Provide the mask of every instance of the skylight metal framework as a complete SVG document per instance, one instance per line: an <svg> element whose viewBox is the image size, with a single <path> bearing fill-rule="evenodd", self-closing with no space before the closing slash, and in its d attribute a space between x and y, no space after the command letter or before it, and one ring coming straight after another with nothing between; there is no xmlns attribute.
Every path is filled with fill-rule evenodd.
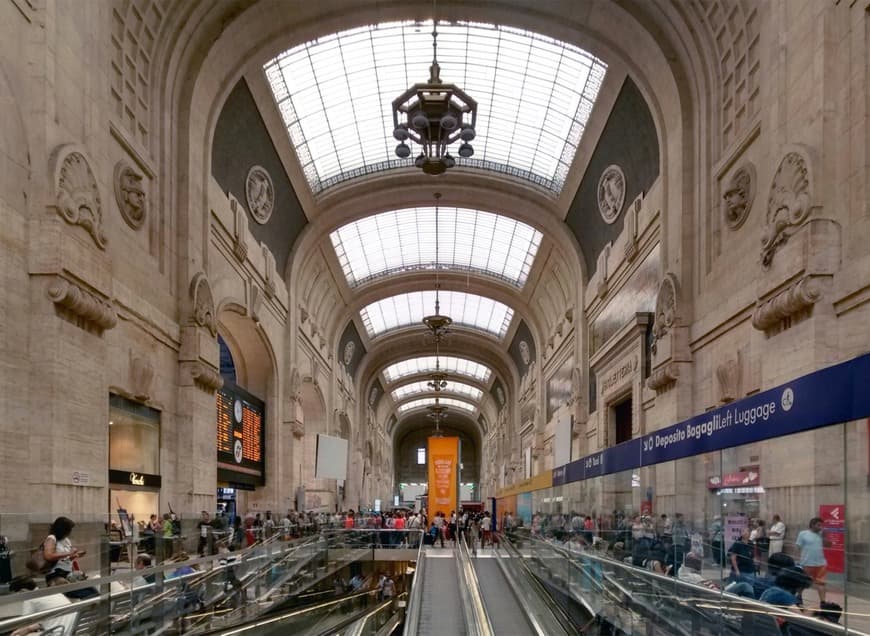
<svg viewBox="0 0 870 636"><path fill-rule="evenodd" d="M402 209L376 214L342 226L329 235L350 288L354 288L371 281L402 272L436 269L473 272L490 276L522 289L527 279L542 239L542 234L527 224L498 214L465 208L439 207L439 236L440 252L436 264L435 243L435 206Z"/></svg>
<svg viewBox="0 0 870 636"><path fill-rule="evenodd" d="M474 157L456 157L457 165L490 170L526 179L558 195L561 190L606 73L606 63L578 47L534 33L499 25L439 21L438 57L444 81L456 83L474 95L479 104ZM423 24L412 22L386 23L343 31L293 47L267 63L263 68L307 180L315 195L345 180L413 164L413 160L395 157L391 100L427 74L431 58L431 20Z"/></svg>
<svg viewBox="0 0 870 636"><path fill-rule="evenodd" d="M391 394L394 401L398 402L410 396L421 394L431 394L433 390L427 381L418 381L396 388ZM477 402L482 398L483 393L480 389L465 383L448 380L442 391L446 393L451 393L461 395Z"/></svg>
<svg viewBox="0 0 870 636"><path fill-rule="evenodd" d="M408 376L429 374L436 369L436 356L422 356L400 361L389 366L383 371L385 381L390 384ZM488 367L468 359L451 356L440 356L440 369L452 375L469 377L476 380L482 384L487 384L491 378L492 372Z"/></svg>
<svg viewBox="0 0 870 636"><path fill-rule="evenodd" d="M514 311L503 303L481 296L463 292L440 291L441 305L445 314L453 317L453 324L481 331L501 340L506 335ZM360 311L360 315L370 337L374 338L387 332L404 327L420 324L424 316L428 315L435 301L435 290L407 293L385 298L366 306Z"/></svg>
<svg viewBox="0 0 870 636"><path fill-rule="evenodd" d="M439 398L439 403L443 406L451 407L471 413L475 412L477 409L476 405L462 400L450 398ZM398 413L404 413L413 409L426 407L435 404L435 397L427 397L403 403L397 409Z"/></svg>

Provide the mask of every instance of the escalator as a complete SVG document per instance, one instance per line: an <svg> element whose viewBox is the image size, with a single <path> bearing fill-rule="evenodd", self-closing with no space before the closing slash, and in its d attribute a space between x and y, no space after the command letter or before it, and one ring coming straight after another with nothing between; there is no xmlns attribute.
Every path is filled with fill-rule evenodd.
<svg viewBox="0 0 870 636"><path fill-rule="evenodd" d="M536 633L506 577L497 557L490 558L484 556L473 559L474 568L480 584L481 593L495 634L512 634L517 636Z"/></svg>
<svg viewBox="0 0 870 636"><path fill-rule="evenodd" d="M467 634L460 593L457 564L452 551L435 552L431 551L426 555L422 578L422 593L420 597L420 619L416 633L424 636L446 634Z"/></svg>

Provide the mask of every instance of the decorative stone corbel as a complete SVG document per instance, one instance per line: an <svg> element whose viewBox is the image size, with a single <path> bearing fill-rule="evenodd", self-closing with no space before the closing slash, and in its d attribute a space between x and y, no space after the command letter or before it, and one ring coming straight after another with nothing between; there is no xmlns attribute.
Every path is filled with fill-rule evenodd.
<svg viewBox="0 0 870 636"><path fill-rule="evenodd" d="M723 404L736 400L740 393L741 365L741 355L738 350L735 356L724 361L716 367L716 375L719 386L719 397L718 402Z"/></svg>
<svg viewBox="0 0 870 636"><path fill-rule="evenodd" d="M107 301L100 298L91 292L59 276L54 276L47 288L47 295L53 302L85 322L91 325L101 332L114 327L117 323L117 315L112 305Z"/></svg>
<svg viewBox="0 0 870 636"><path fill-rule="evenodd" d="M244 208L234 196L229 194L230 206L233 216L233 254L240 262L244 262L248 254L248 244L247 240L248 232L248 220L246 212Z"/></svg>
<svg viewBox="0 0 870 636"><path fill-rule="evenodd" d="M308 319L309 314L306 308L300 304L298 307L299 311L299 315L300 323L304 325Z"/></svg>
<svg viewBox="0 0 870 636"><path fill-rule="evenodd" d="M639 252L638 239L639 218L642 207L642 199L643 195L641 193L633 202L626 212L624 224L624 231L626 239L624 247L624 257L627 262L632 262Z"/></svg>
<svg viewBox="0 0 870 636"><path fill-rule="evenodd" d="M223 386L224 380L218 371L209 365L200 360L194 360L181 362L181 370L197 387L206 392L212 394Z"/></svg>
<svg viewBox="0 0 870 636"><path fill-rule="evenodd" d="M135 356L131 350L130 355L130 380L131 392L135 399L145 402L151 398L151 388L154 376L154 368L149 359L145 357Z"/></svg>
<svg viewBox="0 0 870 636"><path fill-rule="evenodd" d="M564 316L569 323L573 323L574 317L574 311L573 307L569 307L565 312Z"/></svg>
<svg viewBox="0 0 870 636"><path fill-rule="evenodd" d="M214 300L212 292L207 276L203 273L199 271L192 279L190 286L190 296L193 303L192 321L198 326L205 328L215 337L217 336L216 316Z"/></svg>
<svg viewBox="0 0 870 636"><path fill-rule="evenodd" d="M790 325L792 317L798 314L810 314L814 305L820 304L842 262L842 229L835 220L822 218L811 218L791 234L787 244L781 247L775 264L765 270L757 280L757 301L751 324L757 329L766 331Z"/></svg>
<svg viewBox="0 0 870 636"><path fill-rule="evenodd" d="M266 294L270 299L275 295L278 275L277 274L276 262L273 254L265 243L261 243L261 248L264 259L264 270L263 274L265 287L264 290Z"/></svg>
<svg viewBox="0 0 870 636"><path fill-rule="evenodd" d="M752 323L755 328L764 331L776 326L785 319L815 304L822 297L822 277L810 276L805 276L781 292L764 302L756 306L752 319Z"/></svg>
<svg viewBox="0 0 870 636"><path fill-rule="evenodd" d="M81 226L88 232L100 249L105 249L108 241L102 225L101 199L97 182L84 149L77 145L67 144L58 147L51 155L50 164L53 183L55 202L53 207L68 224Z"/></svg>
<svg viewBox="0 0 870 636"><path fill-rule="evenodd" d="M599 254L597 260L597 269L598 279L597 294L600 299L602 299L606 296L608 289L608 281L609 277L608 268L608 260L612 246L612 242L608 242Z"/></svg>
<svg viewBox="0 0 870 636"><path fill-rule="evenodd" d="M646 384L649 389L656 391L656 393L662 393L672 388L678 379L680 372L679 365L673 362L669 362L656 369L647 379Z"/></svg>
<svg viewBox="0 0 870 636"><path fill-rule="evenodd" d="M262 316L262 310L264 299L264 294L262 289L256 283L252 278L249 282L249 299L248 314L255 323L260 323Z"/></svg>

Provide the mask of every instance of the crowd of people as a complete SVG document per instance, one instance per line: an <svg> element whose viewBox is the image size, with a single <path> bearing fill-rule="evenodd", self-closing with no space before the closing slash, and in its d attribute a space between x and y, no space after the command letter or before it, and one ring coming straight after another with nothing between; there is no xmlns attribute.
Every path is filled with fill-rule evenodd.
<svg viewBox="0 0 870 636"><path fill-rule="evenodd" d="M715 516L708 529L691 527L682 514L628 515L616 511L611 515L597 517L572 511L567 514L532 514L529 534L559 544L574 552L592 551L632 565L699 584L792 610L805 611L803 591L814 587L819 597L813 608L818 617L837 622L842 611L839 604L827 602L826 591L827 564L822 539L822 519L813 517L790 544L786 540L787 528L780 515L774 514L769 525L762 519L747 519L736 538L729 541L721 517Z"/></svg>

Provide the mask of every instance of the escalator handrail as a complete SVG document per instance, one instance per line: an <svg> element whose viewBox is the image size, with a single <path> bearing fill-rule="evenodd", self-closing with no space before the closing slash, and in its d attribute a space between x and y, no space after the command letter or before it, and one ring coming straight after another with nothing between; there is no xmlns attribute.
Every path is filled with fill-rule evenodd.
<svg viewBox="0 0 870 636"><path fill-rule="evenodd" d="M494 632L489 614L482 598L479 581L473 568L466 543L464 539L456 542L455 547L458 554L459 585L466 621L469 636L493 636ZM465 537L465 533L460 537Z"/></svg>
<svg viewBox="0 0 870 636"><path fill-rule="evenodd" d="M378 593L376 589L356 593L312 606L291 611L276 616L260 617L228 627L220 628L207 633L216 636L234 636L256 628L278 623L285 620L322 611L330 607L348 602L366 596ZM346 626L358 620L371 610L366 609L349 619L342 626ZM333 633L336 628L332 627L325 633Z"/></svg>
<svg viewBox="0 0 870 636"><path fill-rule="evenodd" d="M535 595L538 599L550 599L552 602L545 602L547 609L563 632L569 634L575 632L576 628L561 606L553 602L550 595L529 567L520 551L503 532L499 536L498 547L504 546L506 552L512 552L510 561L515 564L519 564L525 582L533 588ZM538 634L544 634L553 633L553 629L541 624L535 611L530 606L527 600L528 594L517 594L518 601L522 604L527 617ZM516 590L520 583L510 575L504 563L504 558L497 551L499 565L503 568L503 572L512 589Z"/></svg>
<svg viewBox="0 0 870 636"><path fill-rule="evenodd" d="M396 597L382 602L364 616L355 620L353 627L347 632L346 636L362 636L366 627L368 622L386 608L387 608L395 601L407 600L408 593L402 593Z"/></svg>
<svg viewBox="0 0 870 636"><path fill-rule="evenodd" d="M414 575L412 580L403 632L403 636L417 636L423 599L423 576L426 566L426 559L425 554L422 549L422 540L418 552Z"/></svg>
<svg viewBox="0 0 870 636"><path fill-rule="evenodd" d="M858 636L870 636L851 627L846 632L846 627L780 608L755 600L738 596L722 591L715 591L700 585L669 576L649 571L639 567L588 552L576 553L541 539L528 537L523 539L535 543L539 543L576 563L578 557L597 562L603 566L620 568L641 579L645 578L673 588L677 597L683 602L701 603L718 603L706 609L741 611L755 612L785 618L788 622L814 630L826 636L842 636L848 634ZM635 606L640 606L626 589L628 595L627 600ZM601 568L607 577L611 577ZM729 605L722 605L724 600Z"/></svg>

